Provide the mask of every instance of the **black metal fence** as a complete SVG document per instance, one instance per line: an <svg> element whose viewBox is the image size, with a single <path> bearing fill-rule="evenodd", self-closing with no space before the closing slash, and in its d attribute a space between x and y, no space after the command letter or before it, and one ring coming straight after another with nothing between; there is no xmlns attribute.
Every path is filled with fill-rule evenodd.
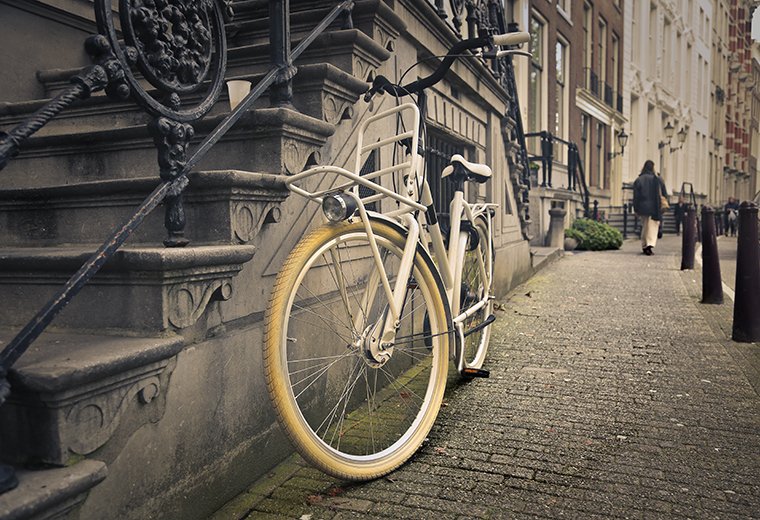
<svg viewBox="0 0 760 520"><path fill-rule="evenodd" d="M570 191L575 191L580 193L583 199L584 215L589 217L590 211L590 197L584 169L579 150L576 144L555 136L547 131L524 134L526 138L535 139L540 139L540 155L527 156L532 164L539 166L533 169L536 173L534 183L539 186L553 188L555 164L562 164L566 167L567 175L565 188ZM557 159L563 155L559 153L560 147L564 147L567 162L563 163Z"/></svg>

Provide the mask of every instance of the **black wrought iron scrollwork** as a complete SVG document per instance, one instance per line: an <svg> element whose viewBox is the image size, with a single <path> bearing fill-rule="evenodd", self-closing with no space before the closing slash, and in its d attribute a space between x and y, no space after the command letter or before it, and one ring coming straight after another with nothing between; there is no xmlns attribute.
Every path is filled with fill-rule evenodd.
<svg viewBox="0 0 760 520"><path fill-rule="evenodd" d="M171 120L163 117L159 117L148 125L158 151L158 159L161 179L166 182L172 182L182 173L186 165L188 144L194 133L192 125ZM185 217L182 199L182 192L188 183L187 177L183 176L179 182L173 184L166 195L166 202L165 225L169 234L164 243L167 247L181 247L186 245L190 242L184 237Z"/></svg>
<svg viewBox="0 0 760 520"><path fill-rule="evenodd" d="M130 3L133 7L122 16L122 22L128 22L122 26L126 42L138 50L138 66L150 83L165 90L176 92L191 92L197 90L207 76L211 65L212 45L212 37L209 20L210 0L185 3L166 4L162 6L160 2L132 0Z"/></svg>
<svg viewBox="0 0 760 520"><path fill-rule="evenodd" d="M133 99L155 117L164 117L183 122L196 121L210 110L222 92L226 67L226 40L224 30L224 19L233 13L230 1L212 0L120 0L118 14L124 40L123 45L116 32L111 0L95 0L96 19L99 32L106 37L124 70L125 79L131 90ZM139 82L133 67L159 92L160 96L150 95ZM198 91L205 88L206 92L197 104L189 105Z"/></svg>
<svg viewBox="0 0 760 520"><path fill-rule="evenodd" d="M463 24L463 19L465 11L465 0L451 0L450 3L453 14L453 22L456 32L461 35L461 28Z"/></svg>

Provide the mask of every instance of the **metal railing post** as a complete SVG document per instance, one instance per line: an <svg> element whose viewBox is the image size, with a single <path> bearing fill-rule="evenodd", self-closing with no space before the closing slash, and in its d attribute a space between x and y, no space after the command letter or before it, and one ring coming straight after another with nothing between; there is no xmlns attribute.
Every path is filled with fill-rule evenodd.
<svg viewBox="0 0 760 520"><path fill-rule="evenodd" d="M568 147L568 190L574 191L576 187L576 183L575 179L577 164L577 159L575 150L574 145L570 144Z"/></svg>
<svg viewBox="0 0 760 520"><path fill-rule="evenodd" d="M702 242L703 246L702 253L703 262L702 271L702 282L703 290L701 303L714 304L723 304L723 293L718 250L714 216L714 209L708 206L702 207Z"/></svg>
<svg viewBox="0 0 760 520"><path fill-rule="evenodd" d="M624 202L623 207L623 238L625 239L627 238L628 230L628 204Z"/></svg>
<svg viewBox="0 0 760 520"><path fill-rule="evenodd" d="M289 0L271 0L269 4L270 30L270 55L273 65L279 69L274 83L270 89L270 105L274 107L287 106L292 106L293 93L292 88L292 80L297 70L292 64L291 57Z"/></svg>
<svg viewBox="0 0 760 520"><path fill-rule="evenodd" d="M755 342L760 341L760 243L758 239L758 207L753 202L745 201L739 206L739 228L737 244L735 294L734 305L732 339L739 342Z"/></svg>
<svg viewBox="0 0 760 520"><path fill-rule="evenodd" d="M690 204L687 209L683 232L682 245L682 253L681 270L687 270L694 269L695 254L695 250L697 234L697 229L696 208Z"/></svg>
<svg viewBox="0 0 760 520"><path fill-rule="evenodd" d="M593 211L592 216L593 214L593 220L598 220L599 214L599 202L596 198L593 202Z"/></svg>

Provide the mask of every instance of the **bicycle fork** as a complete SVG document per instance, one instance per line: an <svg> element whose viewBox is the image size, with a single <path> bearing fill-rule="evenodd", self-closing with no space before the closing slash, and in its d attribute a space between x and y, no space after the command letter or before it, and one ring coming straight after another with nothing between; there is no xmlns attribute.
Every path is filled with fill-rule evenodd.
<svg viewBox="0 0 760 520"><path fill-rule="evenodd" d="M406 297L420 233L419 224L410 213L401 217L408 231L400 264L393 288L389 279L371 226L371 222L361 201L357 200L360 216L367 234L375 268L372 272L368 281L367 289L362 296L361 308L368 309L375 298L378 285L381 285L388 302L387 307L378 320L373 323L364 323L366 316L357 315L353 317L355 330L361 333L361 345L370 364L381 366L392 357L396 333L400 324L401 314ZM353 193L348 194L358 200Z"/></svg>

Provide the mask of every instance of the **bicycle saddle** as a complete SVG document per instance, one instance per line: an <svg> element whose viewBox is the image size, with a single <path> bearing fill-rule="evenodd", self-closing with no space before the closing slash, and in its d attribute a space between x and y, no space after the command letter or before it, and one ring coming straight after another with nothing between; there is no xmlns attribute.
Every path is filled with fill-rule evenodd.
<svg viewBox="0 0 760 520"><path fill-rule="evenodd" d="M466 160L459 154L454 154L451 159L451 164L445 168L442 173L442 179L452 174L456 176L463 175L466 180L473 180L479 183L484 183L490 179L492 175L492 171L490 167L484 164L470 162Z"/></svg>

